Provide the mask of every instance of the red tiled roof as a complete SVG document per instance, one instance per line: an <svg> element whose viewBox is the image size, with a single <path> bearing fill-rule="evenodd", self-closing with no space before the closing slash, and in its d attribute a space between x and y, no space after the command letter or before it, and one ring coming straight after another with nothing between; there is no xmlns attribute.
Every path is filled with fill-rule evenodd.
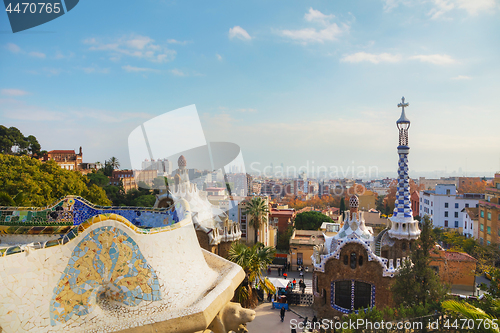
<svg viewBox="0 0 500 333"><path fill-rule="evenodd" d="M51 150L53 151L49 151L48 154L75 154L75 151L73 150Z"/></svg>
<svg viewBox="0 0 500 333"><path fill-rule="evenodd" d="M464 261L476 261L478 260L466 253L456 252L449 251L445 251L444 254L447 260Z"/></svg>

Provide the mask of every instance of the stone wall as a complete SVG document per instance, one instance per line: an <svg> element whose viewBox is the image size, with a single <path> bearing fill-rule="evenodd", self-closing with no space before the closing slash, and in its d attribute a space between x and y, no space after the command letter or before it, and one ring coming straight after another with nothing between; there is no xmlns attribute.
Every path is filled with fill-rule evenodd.
<svg viewBox="0 0 500 333"><path fill-rule="evenodd" d="M375 300L374 304L378 309L392 305L392 298L389 290L392 280L390 277L383 277L383 267L377 262L368 260L367 252L362 245L355 243L347 243L342 249L338 260L332 257L325 263L325 273L315 271L313 275L313 290L315 298L313 307L317 313L318 317L327 318L332 318L335 316L340 316L344 313L333 308L331 304L332 288L332 281L353 280L368 283L375 286ZM358 261L354 270L350 265L350 256L352 252L356 253L356 257ZM348 256L348 261L347 265L344 264L344 256ZM359 257L363 256L363 263L359 266Z"/></svg>

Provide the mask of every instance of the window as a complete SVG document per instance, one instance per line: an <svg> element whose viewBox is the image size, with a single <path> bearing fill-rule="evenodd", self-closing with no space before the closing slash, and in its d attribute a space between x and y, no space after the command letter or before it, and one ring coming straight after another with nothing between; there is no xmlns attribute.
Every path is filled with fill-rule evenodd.
<svg viewBox="0 0 500 333"><path fill-rule="evenodd" d="M345 309L351 309L351 281L338 281L334 283L335 293L335 305L336 305Z"/></svg>
<svg viewBox="0 0 500 333"><path fill-rule="evenodd" d="M448 208L448 204L446 201L444 204L445 209L446 208Z"/></svg>
<svg viewBox="0 0 500 333"><path fill-rule="evenodd" d="M356 253L354 252L353 251L350 255L350 267L353 269L357 268L356 267Z"/></svg>
<svg viewBox="0 0 500 333"><path fill-rule="evenodd" d="M448 211L445 211L444 214L445 217L448 217Z"/></svg>
<svg viewBox="0 0 500 333"><path fill-rule="evenodd" d="M491 212L488 212L487 215L487 219L490 220L491 220Z"/></svg>
<svg viewBox="0 0 500 333"><path fill-rule="evenodd" d="M359 256L359 258L358 262L359 266L362 266L363 264L363 256Z"/></svg>
<svg viewBox="0 0 500 333"><path fill-rule="evenodd" d="M431 210L431 216L433 214L433 210Z"/></svg>
<svg viewBox="0 0 500 333"><path fill-rule="evenodd" d="M455 208L458 209L459 208L459 204L457 203L455 203Z"/></svg>
<svg viewBox="0 0 500 333"><path fill-rule="evenodd" d="M484 231L484 224L480 224L480 231Z"/></svg>
<svg viewBox="0 0 500 333"><path fill-rule="evenodd" d="M343 260L344 265L348 265L348 256L346 255L344 255Z"/></svg>
<svg viewBox="0 0 500 333"><path fill-rule="evenodd" d="M468 208L469 206L468 202L467 204L466 202L465 207Z"/></svg>
<svg viewBox="0 0 500 333"><path fill-rule="evenodd" d="M354 309L362 309L370 307L371 299L371 285L367 283L361 282L357 282L356 280L355 284L354 293Z"/></svg>
<svg viewBox="0 0 500 333"><path fill-rule="evenodd" d="M491 235L491 228L489 225L487 228L487 234L490 235Z"/></svg>
<svg viewBox="0 0 500 333"><path fill-rule="evenodd" d="M450 195L450 189L447 189L446 192L447 195Z"/></svg>
<svg viewBox="0 0 500 333"><path fill-rule="evenodd" d="M479 242L482 246L484 242L484 241L482 237L479 238Z"/></svg>
<svg viewBox="0 0 500 333"><path fill-rule="evenodd" d="M371 304L372 298L372 285L367 283L348 280L350 281L338 281L333 284L333 288L332 292L335 296L334 297L332 306L336 307L340 307L347 310L356 309L360 309L369 308L373 305Z"/></svg>
<svg viewBox="0 0 500 333"><path fill-rule="evenodd" d="M480 212L480 217L483 218L484 218L484 212L482 209Z"/></svg>
<svg viewBox="0 0 500 333"><path fill-rule="evenodd" d="M447 227L448 227L448 220L445 220L444 222L444 226Z"/></svg>
<svg viewBox="0 0 500 333"><path fill-rule="evenodd" d="M454 215L455 218L458 218L459 217L459 213L457 212L455 212Z"/></svg>
<svg viewBox="0 0 500 333"><path fill-rule="evenodd" d="M455 228L458 228L459 226L459 221L455 221Z"/></svg>

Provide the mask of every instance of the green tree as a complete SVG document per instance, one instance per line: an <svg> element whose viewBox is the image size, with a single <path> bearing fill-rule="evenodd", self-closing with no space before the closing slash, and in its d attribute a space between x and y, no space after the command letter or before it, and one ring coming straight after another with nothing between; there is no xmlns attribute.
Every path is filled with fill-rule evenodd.
<svg viewBox="0 0 500 333"><path fill-rule="evenodd" d="M228 260L238 264L242 267L245 273L245 279L235 291L235 298L241 303L243 307L254 308L257 304L257 295L255 290L255 286L258 286L265 291L269 293L275 293L275 288L267 279L263 277L262 272L266 270L269 264L271 264L275 256L275 249L265 246L261 243L257 243L251 247L247 247L246 245L235 242L231 246L228 255Z"/></svg>
<svg viewBox="0 0 500 333"><path fill-rule="evenodd" d="M474 322L474 326L470 326L470 328L474 327L476 332L499 332L498 323L500 316L500 299L492 300L491 301L488 311L486 311L469 303L464 301L448 300L444 301L441 305L444 310L453 315L463 318L472 320ZM449 321L453 323L453 320Z"/></svg>
<svg viewBox="0 0 500 333"><path fill-rule="evenodd" d="M111 157L108 162L109 165L114 169L118 169L120 166L120 164L117 158L115 157Z"/></svg>
<svg viewBox="0 0 500 333"><path fill-rule="evenodd" d="M278 240L277 249L288 252L290 247L290 239L292 235L294 230L294 226L290 226L283 232L278 234Z"/></svg>
<svg viewBox="0 0 500 333"><path fill-rule="evenodd" d="M35 136L31 135L26 137L22 134L20 130L15 127L8 128L0 124L0 153L21 155L26 154L35 157L39 157L41 147L37 140Z"/></svg>
<svg viewBox="0 0 500 333"><path fill-rule="evenodd" d="M255 242L258 243L258 232L262 224L267 222L267 214L269 213L269 209L267 204L265 200L261 197L253 197L251 200L247 201L243 214L248 215L249 219L249 224L254 228L255 236Z"/></svg>
<svg viewBox="0 0 500 333"><path fill-rule="evenodd" d="M346 207L344 197L342 197L340 201L340 205L339 210L340 216L343 216L345 211L346 211Z"/></svg>
<svg viewBox="0 0 500 333"><path fill-rule="evenodd" d="M41 162L28 156L19 156L0 154L0 192L4 192L12 198L26 206L42 207L51 204L59 198L68 195L74 195L81 196L95 204L106 205L110 204L103 189L94 184L87 186L88 178L76 171L72 171L63 169L54 161Z"/></svg>
<svg viewBox="0 0 500 333"><path fill-rule="evenodd" d="M315 211L310 211L297 214L295 218L295 229L300 230L318 230L321 226L323 222L334 222L331 218L319 212Z"/></svg>
<svg viewBox="0 0 500 333"><path fill-rule="evenodd" d="M406 260L402 264L402 268L398 271L391 289L394 300L397 305L402 305L406 307L414 307L421 304L426 308L430 305L438 304L444 297L447 291L447 286L441 283L438 275L430 266L431 259L430 254L434 250L435 242L434 235L432 231L432 222L426 214L423 219L421 225L421 233L419 238L412 246L412 250L410 256L411 261Z"/></svg>
<svg viewBox="0 0 500 333"><path fill-rule="evenodd" d="M93 172L86 175L89 180L89 186L93 184L103 188L104 187L108 185L109 185L109 177L105 176L103 172L99 170L100 171L93 171Z"/></svg>

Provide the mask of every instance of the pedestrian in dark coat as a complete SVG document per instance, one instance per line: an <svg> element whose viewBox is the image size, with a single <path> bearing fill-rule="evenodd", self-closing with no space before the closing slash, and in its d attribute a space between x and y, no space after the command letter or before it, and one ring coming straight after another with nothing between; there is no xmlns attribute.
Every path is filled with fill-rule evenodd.
<svg viewBox="0 0 500 333"><path fill-rule="evenodd" d="M282 322L284 321L285 313L286 311L284 307L282 307L280 311L280 315L281 321Z"/></svg>

